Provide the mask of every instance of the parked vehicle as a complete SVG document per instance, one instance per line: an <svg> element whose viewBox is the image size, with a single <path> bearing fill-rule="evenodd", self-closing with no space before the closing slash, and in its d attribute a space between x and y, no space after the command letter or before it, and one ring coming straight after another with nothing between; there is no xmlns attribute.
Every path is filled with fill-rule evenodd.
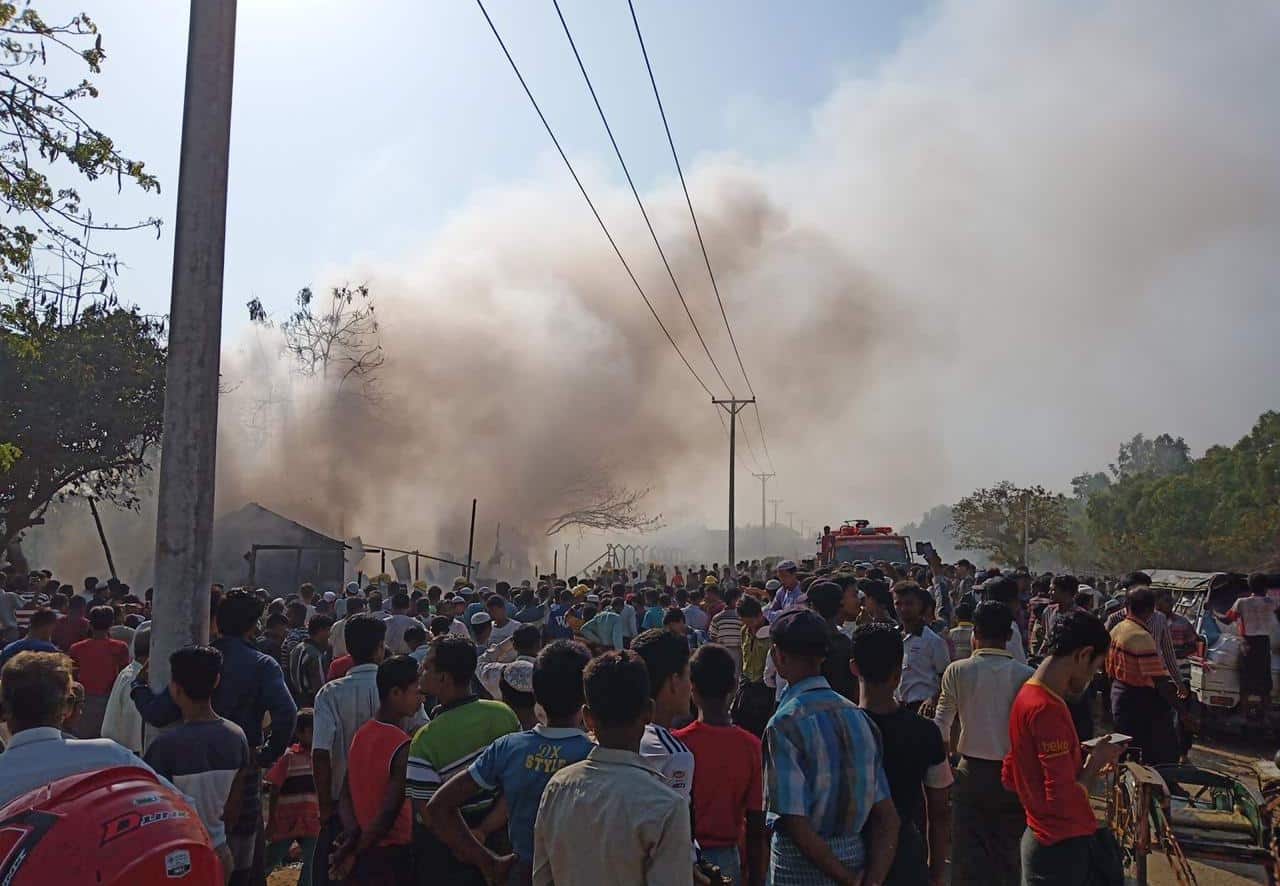
<svg viewBox="0 0 1280 886"><path fill-rule="evenodd" d="M1171 590L1175 611L1191 621L1199 638L1197 653L1187 658L1184 673L1192 695L1191 720L1196 732L1240 732L1261 726L1261 697L1242 698L1239 680L1243 643L1235 624L1225 620L1225 614L1237 598L1248 594L1247 577L1241 573L1202 573L1173 570L1147 569L1155 588ZM1279 625L1273 626L1272 649L1272 694L1268 726L1280 726L1280 629Z"/></svg>

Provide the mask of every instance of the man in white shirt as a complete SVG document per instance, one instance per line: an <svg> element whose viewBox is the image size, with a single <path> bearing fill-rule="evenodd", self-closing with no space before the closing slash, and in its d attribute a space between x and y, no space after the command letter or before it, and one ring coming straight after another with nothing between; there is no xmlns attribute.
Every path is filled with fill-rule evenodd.
<svg viewBox="0 0 1280 886"><path fill-rule="evenodd" d="M366 608L366 601L362 598L348 598L346 608L347 614L332 625L330 632L330 648L334 659L344 656L348 653L345 637L345 626L350 618L364 612Z"/></svg>
<svg viewBox="0 0 1280 886"><path fill-rule="evenodd" d="M412 604L410 595L402 591L393 595L391 599L392 612L384 617L386 625L386 634L385 643L391 654L406 654L410 651L404 641L404 632L415 625L420 626L420 622L408 613Z"/></svg>
<svg viewBox="0 0 1280 886"><path fill-rule="evenodd" d="M1240 687L1243 694L1260 696L1264 716L1269 708L1272 691L1271 666L1271 635L1276 626L1278 609L1276 600L1269 595L1267 575L1255 573L1248 577L1249 594L1234 601L1226 615L1226 621L1236 622L1245 647L1241 662Z"/></svg>
<svg viewBox="0 0 1280 886"><path fill-rule="evenodd" d="M1018 590L1018 582L1009 576L1000 575L986 581L980 589L985 599L995 601L1005 605L1013 613L1017 604ZM1022 634L1015 619L1011 624L1011 634L1004 648L1018 662L1026 664L1027 660L1025 647Z"/></svg>
<svg viewBox="0 0 1280 886"><path fill-rule="evenodd" d="M534 829L533 885L538 886L596 886L600 884L693 886L692 839L688 798L667 787L637 750L648 731L645 725L650 707L645 684L645 669L630 651L610 652L591 661L583 675L587 705L583 716L599 742L586 760L560 768L543 790Z"/></svg>
<svg viewBox="0 0 1280 886"><path fill-rule="evenodd" d="M694 770L694 756L687 746L673 736L670 730L677 717L688 717L692 688L689 665L690 651L686 639L672 632L660 629L651 629L642 633L633 641L632 648L644 661L649 675L650 691L654 707L652 718L641 741L639 753L649 765L661 773L666 784L688 799L691 795Z"/></svg>
<svg viewBox="0 0 1280 886"><path fill-rule="evenodd" d="M12 737L0 760L0 806L34 789L66 776L114 767L136 767L155 774L151 767L131 751L108 739L67 739L60 729L72 688L72 664L69 658L59 653L21 652L6 663L0 683L0 701L3 705L5 720ZM177 791L171 782L156 774L163 784Z"/></svg>
<svg viewBox="0 0 1280 886"><path fill-rule="evenodd" d="M1026 820L1017 796L1001 785L1001 764L1009 749L1009 722L1011 706L1020 688L1035 671L1014 659L1005 649L1014 624L1010 608L996 601L983 601L975 610L973 618L973 655L951 664L944 673L935 721L945 739L950 743L957 714L961 725L955 748L960 755L953 798L952 882L960 883L991 883L997 886L1017 886L1020 878L1019 844Z"/></svg>
<svg viewBox="0 0 1280 886"><path fill-rule="evenodd" d="M540 630L533 625L520 625L512 636L499 644L493 645L478 657L476 673L477 679L494 700L502 701L501 688L502 673L507 664L522 660L535 663L540 646Z"/></svg>
<svg viewBox="0 0 1280 886"><path fill-rule="evenodd" d="M140 755L145 749L143 720L131 698L132 683L149 658L150 636L150 622L135 631L132 643L133 661L118 674L108 698L100 736L114 741Z"/></svg>
<svg viewBox="0 0 1280 886"><path fill-rule="evenodd" d="M505 600L496 593L487 599L485 606L492 620L492 629L488 641L491 645L501 643L510 638L522 624L510 618Z"/></svg>
<svg viewBox="0 0 1280 886"><path fill-rule="evenodd" d="M932 717L939 693L942 675L951 662L949 649L945 641L924 624L925 600L929 598L929 593L914 582L899 582L893 589L895 606L902 628L904 655L901 678L895 696L906 708L927 718Z"/></svg>

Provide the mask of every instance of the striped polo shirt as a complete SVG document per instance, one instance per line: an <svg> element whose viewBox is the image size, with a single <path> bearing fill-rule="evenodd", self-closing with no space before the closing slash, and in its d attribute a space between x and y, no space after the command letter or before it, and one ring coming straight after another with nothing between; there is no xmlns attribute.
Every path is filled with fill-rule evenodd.
<svg viewBox="0 0 1280 886"><path fill-rule="evenodd" d="M406 795L411 800L429 801L441 784L459 771L466 769L491 742L504 735L522 730L514 712L505 704L472 696L436 711L433 719L417 731L411 742L406 774ZM481 815L494 804L495 794L483 792L462 808L466 816Z"/></svg>
<svg viewBox="0 0 1280 886"><path fill-rule="evenodd" d="M1125 618L1110 631L1111 642L1106 661L1106 672L1113 680L1133 687L1154 687L1154 679L1169 676L1154 638L1145 625L1131 616Z"/></svg>

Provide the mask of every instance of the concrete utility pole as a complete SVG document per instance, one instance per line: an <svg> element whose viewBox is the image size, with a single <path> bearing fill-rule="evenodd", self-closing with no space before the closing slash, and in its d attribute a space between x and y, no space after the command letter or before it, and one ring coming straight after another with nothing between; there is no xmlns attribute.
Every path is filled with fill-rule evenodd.
<svg viewBox="0 0 1280 886"><path fill-rule="evenodd" d="M794 531L794 523L793 519L796 512L792 511L788 512L787 513L789 523L788 524L790 530Z"/></svg>
<svg viewBox="0 0 1280 886"><path fill-rule="evenodd" d="M770 499L770 502L773 506L773 518L772 525L778 525L778 505L784 500L778 499Z"/></svg>
<svg viewBox="0 0 1280 886"><path fill-rule="evenodd" d="M736 569L735 550L735 497L736 435L736 417L739 412L755 402L755 397L747 399L712 399L713 405L723 409L730 414L729 481L728 548L728 565L731 570Z"/></svg>
<svg viewBox="0 0 1280 886"><path fill-rule="evenodd" d="M768 551L766 513L766 485L768 480L776 476L776 473L762 473L753 473L753 476L761 481L761 552L760 556L762 559L767 556Z"/></svg>
<svg viewBox="0 0 1280 886"><path fill-rule="evenodd" d="M185 645L207 643L209 632L210 553L213 516L228 162L234 65L236 0L192 0L181 142L167 362L162 454L159 481L150 686L157 691L169 683L169 654Z"/></svg>

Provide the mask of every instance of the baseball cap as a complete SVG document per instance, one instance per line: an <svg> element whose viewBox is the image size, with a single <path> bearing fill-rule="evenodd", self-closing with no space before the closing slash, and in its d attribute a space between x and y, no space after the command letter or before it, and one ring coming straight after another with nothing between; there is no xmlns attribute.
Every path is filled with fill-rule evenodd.
<svg viewBox="0 0 1280 886"><path fill-rule="evenodd" d="M808 609L790 609L779 615L770 625L770 635L773 645L787 653L809 656L825 656L828 650L829 637L827 624L818 614Z"/></svg>
<svg viewBox="0 0 1280 886"><path fill-rule="evenodd" d="M485 611L481 610L473 614L470 618L470 625L477 626L489 623L492 621L492 617Z"/></svg>

